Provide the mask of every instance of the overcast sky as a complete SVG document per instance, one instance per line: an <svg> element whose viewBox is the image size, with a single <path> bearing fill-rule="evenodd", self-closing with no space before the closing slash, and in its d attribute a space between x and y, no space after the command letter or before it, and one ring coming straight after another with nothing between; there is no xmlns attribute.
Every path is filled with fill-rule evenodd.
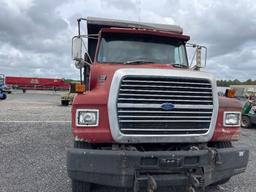
<svg viewBox="0 0 256 192"><path fill-rule="evenodd" d="M186 0L182 1L174 0L77 0L0 0L0 72L10 76L24 76L70 78L79 79L79 72L74 68L70 52L72 36L76 34L76 18L91 16L119 19L123 19L171 24L176 24L183 27L184 33L191 36L190 42L204 45L208 47L208 57L206 70L215 74L218 79L236 79L244 80L249 78L256 79L256 3L252 0L235 1L235 0L216 1Z"/></svg>

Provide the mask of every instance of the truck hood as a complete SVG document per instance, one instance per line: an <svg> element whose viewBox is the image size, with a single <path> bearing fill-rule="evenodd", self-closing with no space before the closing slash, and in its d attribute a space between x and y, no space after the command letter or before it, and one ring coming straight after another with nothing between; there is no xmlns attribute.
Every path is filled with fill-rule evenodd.
<svg viewBox="0 0 256 192"><path fill-rule="evenodd" d="M123 64L93 64L91 68L91 74L90 85L90 89L96 89L100 86L102 90L102 85L103 85L107 87L109 87L110 86L112 79L113 76L116 70L120 69L128 68L139 69L143 68L148 69L158 69L177 70L186 70L184 71L191 70L192 72L192 69L182 68L176 68L172 66L164 64L131 64L127 65ZM109 85L109 86L107 86L105 85Z"/></svg>

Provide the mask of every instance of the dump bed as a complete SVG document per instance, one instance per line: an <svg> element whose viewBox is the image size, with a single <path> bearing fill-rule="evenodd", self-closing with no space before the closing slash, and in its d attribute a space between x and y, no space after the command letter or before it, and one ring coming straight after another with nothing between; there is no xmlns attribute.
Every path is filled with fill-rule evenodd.
<svg viewBox="0 0 256 192"><path fill-rule="evenodd" d="M85 20L87 20L87 31L88 35L93 34L98 34L101 29L104 28L109 28L113 27L120 28L133 28L144 29L161 31L174 33L181 34L183 33L183 29L179 26L175 25L159 24L154 23L138 22L134 21L120 20L110 19L91 17L89 17ZM96 48L97 44L97 39L89 39L88 42L88 51L91 58L94 58Z"/></svg>
<svg viewBox="0 0 256 192"><path fill-rule="evenodd" d="M139 22L133 21L121 20L109 19L92 17L88 17L87 20L88 28L88 32L89 34L94 33L98 33L101 28L117 27L124 28L135 28L148 29L175 33L182 34L183 30L180 26L174 25L161 24L153 23Z"/></svg>

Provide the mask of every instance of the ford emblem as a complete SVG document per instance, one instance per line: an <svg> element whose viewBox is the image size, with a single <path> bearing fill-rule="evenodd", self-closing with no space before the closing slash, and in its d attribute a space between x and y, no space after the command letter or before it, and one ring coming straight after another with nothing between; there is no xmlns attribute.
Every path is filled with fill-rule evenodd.
<svg viewBox="0 0 256 192"><path fill-rule="evenodd" d="M170 103L163 103L161 106L162 109L166 111L170 111L171 110L175 107L174 104Z"/></svg>

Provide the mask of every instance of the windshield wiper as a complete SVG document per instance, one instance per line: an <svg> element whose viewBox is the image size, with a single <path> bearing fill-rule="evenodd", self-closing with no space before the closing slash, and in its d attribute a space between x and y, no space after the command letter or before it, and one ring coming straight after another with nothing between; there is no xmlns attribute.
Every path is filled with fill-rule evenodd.
<svg viewBox="0 0 256 192"><path fill-rule="evenodd" d="M170 64L170 65L175 67L178 68L188 68L188 66L187 65L177 64Z"/></svg>
<svg viewBox="0 0 256 192"><path fill-rule="evenodd" d="M152 61L142 60L132 60L124 62L124 64L139 64L152 63L156 63Z"/></svg>

